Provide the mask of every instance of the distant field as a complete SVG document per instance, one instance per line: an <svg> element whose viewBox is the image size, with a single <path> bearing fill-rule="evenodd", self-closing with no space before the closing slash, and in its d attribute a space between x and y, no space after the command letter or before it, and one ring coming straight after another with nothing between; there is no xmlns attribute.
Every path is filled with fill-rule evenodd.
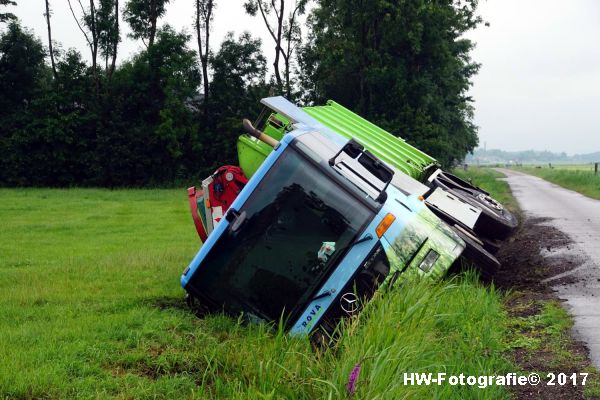
<svg viewBox="0 0 600 400"><path fill-rule="evenodd" d="M581 193L592 198L600 199L600 170L598 175L594 175L594 169L593 165L556 165L552 169L547 166L543 167L528 166L520 167L513 167L513 169L540 177L551 182L564 187Z"/></svg>
<svg viewBox="0 0 600 400"><path fill-rule="evenodd" d="M549 164L539 165L525 165L522 167L529 169L529 168L540 169L553 169L558 170L581 171L585 171L594 172L594 163L589 163L587 164L552 164L552 168L550 168Z"/></svg>
<svg viewBox="0 0 600 400"><path fill-rule="evenodd" d="M322 354L314 352L306 339L293 339L262 326L244 326L225 316L194 317L185 307L178 277L199 247L188 212L184 190L92 190L0 189L0 361L0 399L53 398L220 398L347 398L345 386L354 365L362 365L356 398L505 398L509 395L502 386L488 388L441 386L404 386L400 378L404 371L491 374L513 370L505 359L507 324L500 294L482 286L470 275L437 284L424 283L402 288L375 302L346 330L337 348Z"/></svg>

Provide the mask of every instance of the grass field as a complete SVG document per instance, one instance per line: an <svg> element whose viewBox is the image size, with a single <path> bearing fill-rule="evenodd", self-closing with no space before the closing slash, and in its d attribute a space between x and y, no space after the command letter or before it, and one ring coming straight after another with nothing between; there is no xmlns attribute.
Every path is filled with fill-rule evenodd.
<svg viewBox="0 0 600 400"><path fill-rule="evenodd" d="M594 172L594 163L589 163L587 164L552 164L552 169L562 170L575 171L581 171ZM546 169L546 168L550 169L548 164L544 165L526 165L527 168Z"/></svg>
<svg viewBox="0 0 600 400"><path fill-rule="evenodd" d="M597 175L594 174L593 166L587 165L559 165L551 169L547 167L541 168L537 168L532 166L528 166L513 168L519 171L534 175L561 186L578 192L595 199L600 199L600 173Z"/></svg>
<svg viewBox="0 0 600 400"><path fill-rule="evenodd" d="M404 386L401 379L403 372L433 372L491 374L512 370L505 358L506 318L499 295L492 289L482 287L471 274L435 284L424 282L394 292L374 301L345 331L337 347L325 353L314 352L306 339L292 339L265 326L245 326L220 314L199 319L185 309L178 277L199 247L188 213L184 190L73 190L1 189L0 194L0 360L0 398L15 399L40 398L347 398L345 386L352 368L360 362L362 368L357 385L357 398L437 398L502 398L508 395L502 387Z"/></svg>

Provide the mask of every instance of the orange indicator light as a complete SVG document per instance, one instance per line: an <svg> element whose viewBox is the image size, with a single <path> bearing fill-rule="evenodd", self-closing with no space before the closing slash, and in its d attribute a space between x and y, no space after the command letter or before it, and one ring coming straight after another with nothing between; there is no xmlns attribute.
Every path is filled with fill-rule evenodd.
<svg viewBox="0 0 600 400"><path fill-rule="evenodd" d="M382 220L379 224L376 229L376 233L379 239L380 238L381 238L395 220L396 218L393 214L389 213L382 219Z"/></svg>

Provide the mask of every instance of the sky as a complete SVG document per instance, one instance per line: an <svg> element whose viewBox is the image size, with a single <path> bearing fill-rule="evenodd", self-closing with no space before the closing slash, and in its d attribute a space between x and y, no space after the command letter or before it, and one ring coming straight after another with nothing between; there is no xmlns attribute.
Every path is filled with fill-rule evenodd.
<svg viewBox="0 0 600 400"><path fill-rule="evenodd" d="M572 153L588 153L600 151L600 1L594 0L490 0L481 2L479 12L484 19L490 23L489 27L481 26L468 36L478 43L472 58L483 65L474 80L471 94L475 100L475 122L479 126L480 146L513 151L530 149Z"/></svg>
<svg viewBox="0 0 600 400"><path fill-rule="evenodd" d="M471 57L482 65L479 74L475 77L469 94L475 101L475 122L479 127L480 146L513 151L534 149L573 154L600 151L600 0L480 0L479 13L490 26L482 25L466 36L478 44ZM272 61L274 50L271 40L260 18L245 15L242 5L244 0L222 0L217 3L211 41L215 50L229 30L238 34L246 30L263 39L263 48L268 59ZM63 48L76 47L85 54L89 52L68 8L67 0L52 0L53 40L62 43ZM46 43L47 39L44 12L44 0L17 0L19 5L11 10ZM193 0L172 0L163 21L179 29L187 29L191 34L193 18ZM142 43L125 37L120 50L119 62L141 49ZM75 7L78 1L71 0Z"/></svg>

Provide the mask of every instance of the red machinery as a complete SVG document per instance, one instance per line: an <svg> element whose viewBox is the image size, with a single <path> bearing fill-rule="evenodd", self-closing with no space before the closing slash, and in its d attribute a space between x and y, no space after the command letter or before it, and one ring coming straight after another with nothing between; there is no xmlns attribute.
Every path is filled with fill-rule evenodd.
<svg viewBox="0 0 600 400"><path fill-rule="evenodd" d="M219 168L210 176L202 182L202 191L197 191L195 187L188 188L188 198L195 226L202 242L205 242L208 235L214 229L248 181L241 168L236 166L227 165Z"/></svg>

